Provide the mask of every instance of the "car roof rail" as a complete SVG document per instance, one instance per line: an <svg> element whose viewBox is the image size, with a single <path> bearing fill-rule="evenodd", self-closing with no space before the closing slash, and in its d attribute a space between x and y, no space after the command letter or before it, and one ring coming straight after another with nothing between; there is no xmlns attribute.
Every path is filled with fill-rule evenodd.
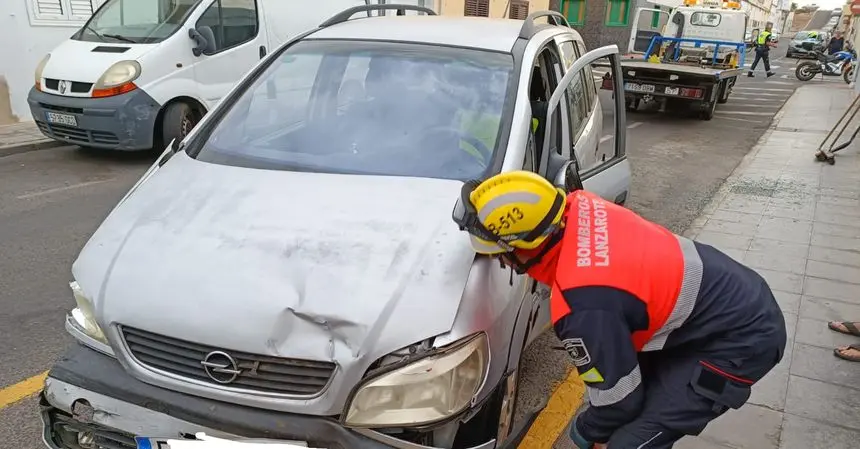
<svg viewBox="0 0 860 449"><path fill-rule="evenodd" d="M349 8L333 16L322 23L319 27L324 28L348 21L354 14L361 12L367 12L369 17L370 11L379 10L397 10L397 16L405 15L405 11L409 10L427 13L429 15L437 15L435 11L429 8L415 5L399 4L370 4L368 5L361 5Z"/></svg>
<svg viewBox="0 0 860 449"><path fill-rule="evenodd" d="M554 22L552 25L559 26L570 27L566 17L559 12L555 11L548 10L544 11L537 11L530 14L525 18L518 37L525 39L529 39L536 32L537 26L535 23L535 19L541 17L547 16L548 23L552 18Z"/></svg>

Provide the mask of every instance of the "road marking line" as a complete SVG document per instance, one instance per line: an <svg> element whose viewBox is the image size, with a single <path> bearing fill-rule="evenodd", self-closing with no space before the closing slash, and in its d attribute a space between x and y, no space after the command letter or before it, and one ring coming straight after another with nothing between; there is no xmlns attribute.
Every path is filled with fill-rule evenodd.
<svg viewBox="0 0 860 449"><path fill-rule="evenodd" d="M606 135L600 138L599 143L603 143L612 139L614 137L610 135Z"/></svg>
<svg viewBox="0 0 860 449"><path fill-rule="evenodd" d="M28 199L50 194L75 189L107 182L113 180L113 178L110 179L102 180L85 182L51 189L44 190L18 196L17 199Z"/></svg>
<svg viewBox="0 0 860 449"><path fill-rule="evenodd" d="M0 410L1 410L19 401L35 394L41 390L48 373L48 370L42 373L10 386L0 389Z"/></svg>
<svg viewBox="0 0 860 449"><path fill-rule="evenodd" d="M627 129L633 129L643 124L643 122L633 122L627 126Z"/></svg>
<svg viewBox="0 0 860 449"><path fill-rule="evenodd" d="M644 123L642 122L633 122L627 126L627 129L633 129L642 125ZM614 137L611 135L604 135L599 141L599 143L603 143L612 139Z"/></svg>
<svg viewBox="0 0 860 449"><path fill-rule="evenodd" d="M737 95L734 95L734 90L739 88L735 87L733 90L733 95L730 96L730 98L734 98L737 96L750 95L754 95L757 97L769 97L788 98L790 95L774 93L761 93L755 92L757 93L747 92L737 92Z"/></svg>
<svg viewBox="0 0 860 449"><path fill-rule="evenodd" d="M718 110L714 112L717 114L736 114L743 115L766 116L771 116L775 114L772 112L757 112L735 111L730 111Z"/></svg>
<svg viewBox="0 0 860 449"><path fill-rule="evenodd" d="M749 90L769 92L792 92L796 89L784 88L771 88L749 87L740 87L736 85L731 90Z"/></svg>
<svg viewBox="0 0 860 449"><path fill-rule="evenodd" d="M584 397L585 389L584 385L579 378L578 372L575 368L570 370L566 378L556 386L546 406L538 416L518 447L523 449L530 448L552 448L562 432L567 426Z"/></svg>
<svg viewBox="0 0 860 449"><path fill-rule="evenodd" d="M715 115L714 119L715 118L726 120L740 121L744 122L757 123L765 123L768 121L766 120L753 120L740 118L728 117L724 117Z"/></svg>

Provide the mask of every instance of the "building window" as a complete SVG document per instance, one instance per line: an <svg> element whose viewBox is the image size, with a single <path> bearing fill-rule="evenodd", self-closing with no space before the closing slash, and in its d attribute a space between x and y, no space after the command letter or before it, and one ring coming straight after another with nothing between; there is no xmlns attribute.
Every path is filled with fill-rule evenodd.
<svg viewBox="0 0 860 449"><path fill-rule="evenodd" d="M586 0L562 0L562 13L566 18L570 25L584 25L585 21Z"/></svg>
<svg viewBox="0 0 860 449"><path fill-rule="evenodd" d="M86 22L92 14L105 0L26 0L30 17L30 21L32 25L40 25L79 26Z"/></svg>
<svg viewBox="0 0 860 449"><path fill-rule="evenodd" d="M522 20L526 19L529 13L529 4L528 0L511 0L510 5L509 18L514 19Z"/></svg>
<svg viewBox="0 0 860 449"><path fill-rule="evenodd" d="M630 0L607 0L605 23L606 26L626 26L629 24Z"/></svg>
<svg viewBox="0 0 860 449"><path fill-rule="evenodd" d="M489 17L489 0L464 0L464 16L470 16Z"/></svg>

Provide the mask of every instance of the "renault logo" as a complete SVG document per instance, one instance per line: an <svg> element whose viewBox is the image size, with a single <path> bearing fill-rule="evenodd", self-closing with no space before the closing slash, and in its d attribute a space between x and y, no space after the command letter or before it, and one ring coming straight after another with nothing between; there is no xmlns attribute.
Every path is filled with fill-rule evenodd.
<svg viewBox="0 0 860 449"><path fill-rule="evenodd" d="M207 375L213 380L221 384L228 384L233 382L243 372L239 369L235 360L228 354L222 351L215 351L208 353L201 363Z"/></svg>
<svg viewBox="0 0 860 449"><path fill-rule="evenodd" d="M69 87L69 81L64 80L60 80L58 83L58 89L61 94L65 94L67 91Z"/></svg>

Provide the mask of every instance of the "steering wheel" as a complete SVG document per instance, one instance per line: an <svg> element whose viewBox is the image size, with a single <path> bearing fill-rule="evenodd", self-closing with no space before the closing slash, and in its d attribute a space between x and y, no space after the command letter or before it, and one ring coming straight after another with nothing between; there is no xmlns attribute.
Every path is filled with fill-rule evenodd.
<svg viewBox="0 0 860 449"><path fill-rule="evenodd" d="M470 135L464 134L459 129L448 126L436 126L425 129L421 132L417 140L423 141L432 136L445 137L454 137L459 141L465 142L477 150L478 156L471 152L466 152L472 157L487 166L492 158L492 151L480 140Z"/></svg>

